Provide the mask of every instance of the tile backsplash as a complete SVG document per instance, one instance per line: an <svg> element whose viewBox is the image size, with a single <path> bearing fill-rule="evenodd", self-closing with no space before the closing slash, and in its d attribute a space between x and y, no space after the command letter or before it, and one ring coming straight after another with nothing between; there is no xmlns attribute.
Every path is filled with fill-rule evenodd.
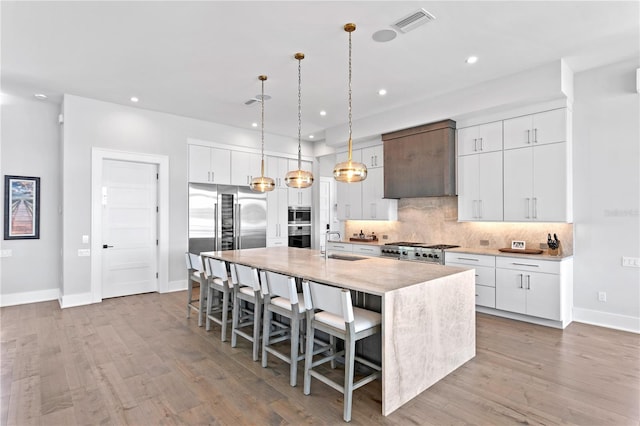
<svg viewBox="0 0 640 426"><path fill-rule="evenodd" d="M457 197L431 197L421 198L400 199L398 203L398 221L345 221L345 232L347 239L362 230L367 235L373 232L380 238L382 243L398 241L411 241L435 244L452 244L472 248L497 248L510 247L513 240L525 241L527 248L540 248L540 243L546 243L548 233L556 233L561 242L562 251L566 254L573 254L573 224L559 223L476 222L457 222ZM388 235L388 240L382 240L382 235Z"/></svg>

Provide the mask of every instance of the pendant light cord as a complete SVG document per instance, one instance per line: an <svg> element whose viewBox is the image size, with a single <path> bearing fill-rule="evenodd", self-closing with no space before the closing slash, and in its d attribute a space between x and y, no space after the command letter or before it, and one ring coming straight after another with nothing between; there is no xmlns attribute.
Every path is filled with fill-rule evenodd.
<svg viewBox="0 0 640 426"><path fill-rule="evenodd" d="M264 104L265 100L264 93L264 82L265 78L261 80L261 176L264 177Z"/></svg>
<svg viewBox="0 0 640 426"><path fill-rule="evenodd" d="M351 162L352 160L352 36L350 31L349 34L349 45L348 68L348 120L349 128L348 151L348 161Z"/></svg>
<svg viewBox="0 0 640 426"><path fill-rule="evenodd" d="M301 57L298 61L298 170L301 170Z"/></svg>

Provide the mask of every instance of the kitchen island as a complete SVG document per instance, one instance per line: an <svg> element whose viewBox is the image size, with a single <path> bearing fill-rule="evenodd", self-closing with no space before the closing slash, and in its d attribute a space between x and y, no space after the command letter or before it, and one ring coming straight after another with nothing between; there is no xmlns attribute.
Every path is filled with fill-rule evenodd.
<svg viewBox="0 0 640 426"><path fill-rule="evenodd" d="M281 273L304 279L337 286L382 297L382 415L389 414L475 356L475 281L474 270L470 269L381 258L352 256L345 259L325 259L319 251L285 247L275 247L242 250L206 252L200 253L205 256Z"/></svg>

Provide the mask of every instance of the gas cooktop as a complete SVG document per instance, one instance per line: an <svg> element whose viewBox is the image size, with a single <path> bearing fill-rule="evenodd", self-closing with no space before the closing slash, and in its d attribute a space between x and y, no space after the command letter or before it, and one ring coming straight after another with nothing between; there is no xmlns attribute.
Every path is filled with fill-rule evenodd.
<svg viewBox="0 0 640 426"><path fill-rule="evenodd" d="M384 245L394 246L417 247L435 249L443 250L448 249L460 247L456 245L440 244L429 245L425 243L411 242L393 242L391 243L387 243Z"/></svg>

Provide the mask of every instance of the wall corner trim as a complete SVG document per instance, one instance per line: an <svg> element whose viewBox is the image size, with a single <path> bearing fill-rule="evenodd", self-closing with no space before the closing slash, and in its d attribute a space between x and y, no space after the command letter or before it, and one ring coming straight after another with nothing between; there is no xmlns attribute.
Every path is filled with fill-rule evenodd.
<svg viewBox="0 0 640 426"><path fill-rule="evenodd" d="M93 303L92 298L92 292L86 292L84 293L75 294L69 295L62 295L59 299L60 306L62 309L79 306L87 305Z"/></svg>

